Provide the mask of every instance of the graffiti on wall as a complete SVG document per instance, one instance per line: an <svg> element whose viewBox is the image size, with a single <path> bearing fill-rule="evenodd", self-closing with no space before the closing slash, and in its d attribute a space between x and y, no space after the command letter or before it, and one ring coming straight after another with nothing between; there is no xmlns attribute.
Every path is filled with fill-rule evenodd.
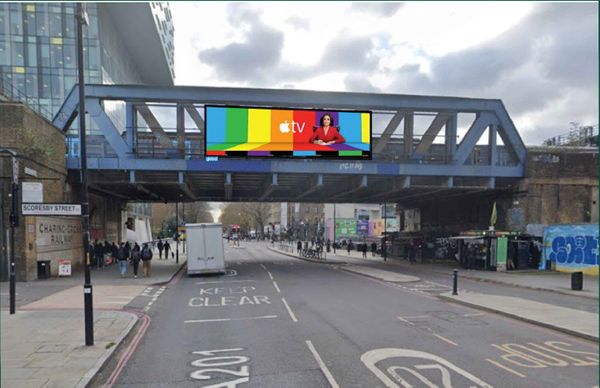
<svg viewBox="0 0 600 388"><path fill-rule="evenodd" d="M572 225L550 226L545 229L544 236L544 259L555 262L557 269L573 270L574 269L598 266L598 251L599 229L598 225L591 224L587 225Z"/></svg>

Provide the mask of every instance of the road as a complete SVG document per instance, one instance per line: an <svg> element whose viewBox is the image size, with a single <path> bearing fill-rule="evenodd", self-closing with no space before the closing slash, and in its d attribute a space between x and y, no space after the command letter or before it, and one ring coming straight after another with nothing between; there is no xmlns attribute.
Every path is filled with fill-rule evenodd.
<svg viewBox="0 0 600 388"><path fill-rule="evenodd" d="M250 243L239 249L226 248L229 276L207 277L183 277L175 284L165 287L147 313L151 321L133 354L118 377L114 386L129 387L414 387L593 387L598 385L598 351L597 344L514 320L439 300L434 287L392 284L345 271L340 267L305 262L269 251L264 244ZM419 284L444 284L433 274L431 279L424 277ZM131 302L133 307L143 305L145 295ZM473 287L490 286L473 283Z"/></svg>

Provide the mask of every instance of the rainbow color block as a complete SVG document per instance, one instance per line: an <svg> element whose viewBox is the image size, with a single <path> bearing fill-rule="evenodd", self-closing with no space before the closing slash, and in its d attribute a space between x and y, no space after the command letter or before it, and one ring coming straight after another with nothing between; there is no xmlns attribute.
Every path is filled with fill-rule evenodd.
<svg viewBox="0 0 600 388"><path fill-rule="evenodd" d="M205 156L306 157L336 157L356 159L371 159L371 112L279 109L240 107L210 106L206 105L205 109L206 131ZM309 140L324 114L330 114L335 125L346 142L326 146L309 143Z"/></svg>

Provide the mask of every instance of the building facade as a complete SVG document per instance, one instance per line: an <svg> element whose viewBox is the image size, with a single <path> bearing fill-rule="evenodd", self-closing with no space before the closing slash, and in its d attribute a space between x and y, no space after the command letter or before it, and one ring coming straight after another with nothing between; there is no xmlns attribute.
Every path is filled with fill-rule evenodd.
<svg viewBox="0 0 600 388"><path fill-rule="evenodd" d="M0 86L7 95L26 104L50 121L64 101L65 97L77 82L76 3L0 3ZM111 84L116 83L172 85L174 76L174 50L173 41L174 31L170 9L167 3L152 2L148 3L85 3L89 24L84 30L84 70L86 83L96 83Z"/></svg>
<svg viewBox="0 0 600 388"><path fill-rule="evenodd" d="M0 3L0 101L19 102L27 105L30 110L11 105L2 105L4 113L1 130L15 129L26 135L35 130L41 133L52 132L50 122L78 80L77 57L76 3ZM174 30L171 12L168 3L153 2L149 3L84 3L89 24L83 28L84 70L86 83L172 85L174 77ZM127 204L110 196L111 192L97 192L90 190L90 232L92 239L115 241L135 240L141 242L152 239L150 224L151 208L146 204ZM17 234L17 243L27 244L27 249L19 253L18 280L36 279L36 261L50 261L51 273L56 275L58 253L64 247L45 244L45 241L73 240L73 236L50 237L29 233L30 229L41 233L45 224L60 222L69 230L77 230L77 221L27 216L27 233ZM78 175L67 174L63 163L52 172L63 185L44 183L44 201L49 202L78 202L79 184ZM63 144L37 144L41 147L52 146L53 160L64 160L64 154L79 156L78 122L77 119L71 132L53 137ZM9 132L11 137L1 137L0 146L11 149L19 155L26 154L28 144L10 143L18 133ZM9 202L5 190L10 179L7 160L3 158L3 186L2 207L5 214ZM68 251L74 267L80 266L81 246L74 246ZM88 148L94 148L95 123L87 118ZM105 109L118 113L122 106L106 101ZM43 181L41 177L23 177L33 182ZM43 175L47 169L38 163L37 169ZM1 265L4 272L7 258L3 255ZM62 252L61 258L68 258Z"/></svg>

